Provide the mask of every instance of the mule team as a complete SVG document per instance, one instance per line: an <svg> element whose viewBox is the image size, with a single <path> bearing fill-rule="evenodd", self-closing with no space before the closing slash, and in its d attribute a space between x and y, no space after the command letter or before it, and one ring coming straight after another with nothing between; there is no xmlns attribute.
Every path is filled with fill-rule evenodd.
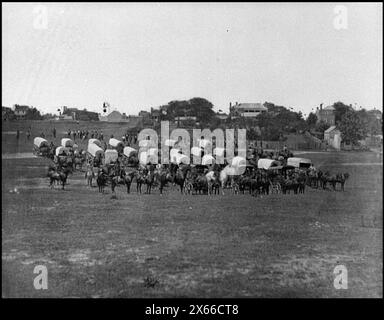
<svg viewBox="0 0 384 320"><path fill-rule="evenodd" d="M225 190L233 194L248 193L254 196L265 195L272 193L304 193L306 186L325 189L330 185L334 191L339 184L343 192L345 183L349 176L348 173L342 173L332 174L318 170L314 171L310 169L288 170L266 170L253 167L247 167L244 173L240 175L233 173L232 167L214 164L209 166L195 166L182 164L156 165L149 164L145 166L129 167L123 166L118 163L98 168L88 167L85 176L88 186L92 187L92 181L96 180L99 192L104 192L104 188L109 184L113 194L117 185L126 185L126 193L130 194L132 184L136 182L136 193L142 193L145 186L144 193L150 194L155 187L159 189L161 195L167 185L173 185L178 187L182 194L205 194L212 195L225 194Z"/></svg>

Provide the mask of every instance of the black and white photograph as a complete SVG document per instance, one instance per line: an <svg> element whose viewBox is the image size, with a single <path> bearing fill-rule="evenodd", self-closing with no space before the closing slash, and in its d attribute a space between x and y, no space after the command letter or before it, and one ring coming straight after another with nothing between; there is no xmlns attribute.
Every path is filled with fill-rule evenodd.
<svg viewBox="0 0 384 320"><path fill-rule="evenodd" d="M324 298L383 298L383 292L383 15L382 3L323 3L149 2L145 3L111 2L12 3L2 2L2 298L152 299L140 312L144 316L179 318L184 315L219 315L235 317L241 313L241 305L217 301L183 307L156 304L157 299L194 298L251 299Z"/></svg>

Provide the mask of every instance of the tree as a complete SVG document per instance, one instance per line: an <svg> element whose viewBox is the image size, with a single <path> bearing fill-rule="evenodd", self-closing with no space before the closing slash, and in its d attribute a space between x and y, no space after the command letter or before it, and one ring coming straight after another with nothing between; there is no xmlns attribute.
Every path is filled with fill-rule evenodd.
<svg viewBox="0 0 384 320"><path fill-rule="evenodd" d="M337 123L342 120L343 117L346 112L353 110L352 107L347 105L342 102L339 101L334 103L333 106L335 109L335 123Z"/></svg>
<svg viewBox="0 0 384 320"><path fill-rule="evenodd" d="M29 107L26 113L25 118L29 120L42 120L43 118L39 110L34 107L30 108Z"/></svg>
<svg viewBox="0 0 384 320"><path fill-rule="evenodd" d="M326 130L331 126L324 121L322 120L316 124L316 131L323 133Z"/></svg>
<svg viewBox="0 0 384 320"><path fill-rule="evenodd" d="M310 128L314 128L316 125L318 119L316 115L317 114L315 114L311 112L308 116L308 118L306 120L307 126Z"/></svg>
<svg viewBox="0 0 384 320"><path fill-rule="evenodd" d="M338 127L341 132L343 141L344 141L350 144L357 144L358 140L365 138L366 134L366 130L363 122L356 111L348 110L343 116L339 123Z"/></svg>

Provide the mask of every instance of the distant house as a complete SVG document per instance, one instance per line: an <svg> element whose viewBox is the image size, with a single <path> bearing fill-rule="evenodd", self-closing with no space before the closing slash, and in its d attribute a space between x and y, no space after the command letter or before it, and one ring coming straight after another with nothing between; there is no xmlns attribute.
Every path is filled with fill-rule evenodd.
<svg viewBox="0 0 384 320"><path fill-rule="evenodd" d="M159 109L155 109L151 108L151 119L155 122L160 122L161 118L161 111Z"/></svg>
<svg viewBox="0 0 384 320"><path fill-rule="evenodd" d="M367 112L375 116L377 118L375 119L381 120L382 118L382 112L380 110L374 109L372 110L368 110Z"/></svg>
<svg viewBox="0 0 384 320"><path fill-rule="evenodd" d="M14 113L17 119L25 119L27 113L29 109L29 106L23 105L14 105Z"/></svg>
<svg viewBox="0 0 384 320"><path fill-rule="evenodd" d="M316 114L317 118L317 122L324 122L329 125L332 126L336 125L335 124L335 108L332 106L328 106L324 108L322 108L322 103L318 109L317 107Z"/></svg>
<svg viewBox="0 0 384 320"><path fill-rule="evenodd" d="M230 103L230 113L231 117L235 118L238 117L244 117L253 118L258 116L262 113L266 112L269 110L261 103L237 103L236 101L236 104L232 106L232 103Z"/></svg>
<svg viewBox="0 0 384 320"><path fill-rule="evenodd" d="M332 126L325 131L324 132L324 141L326 141L328 145L332 146L334 149L339 150L340 150L341 146L341 132L335 127L337 126Z"/></svg>

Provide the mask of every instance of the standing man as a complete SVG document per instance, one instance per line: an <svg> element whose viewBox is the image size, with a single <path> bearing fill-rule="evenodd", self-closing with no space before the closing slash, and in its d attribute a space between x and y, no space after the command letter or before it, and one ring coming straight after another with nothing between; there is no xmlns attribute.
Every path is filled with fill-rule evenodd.
<svg viewBox="0 0 384 320"><path fill-rule="evenodd" d="M56 138L56 129L54 126L53 131L53 137Z"/></svg>
<svg viewBox="0 0 384 320"><path fill-rule="evenodd" d="M17 129L16 137L17 141L19 141L20 133L19 129L18 131Z"/></svg>

